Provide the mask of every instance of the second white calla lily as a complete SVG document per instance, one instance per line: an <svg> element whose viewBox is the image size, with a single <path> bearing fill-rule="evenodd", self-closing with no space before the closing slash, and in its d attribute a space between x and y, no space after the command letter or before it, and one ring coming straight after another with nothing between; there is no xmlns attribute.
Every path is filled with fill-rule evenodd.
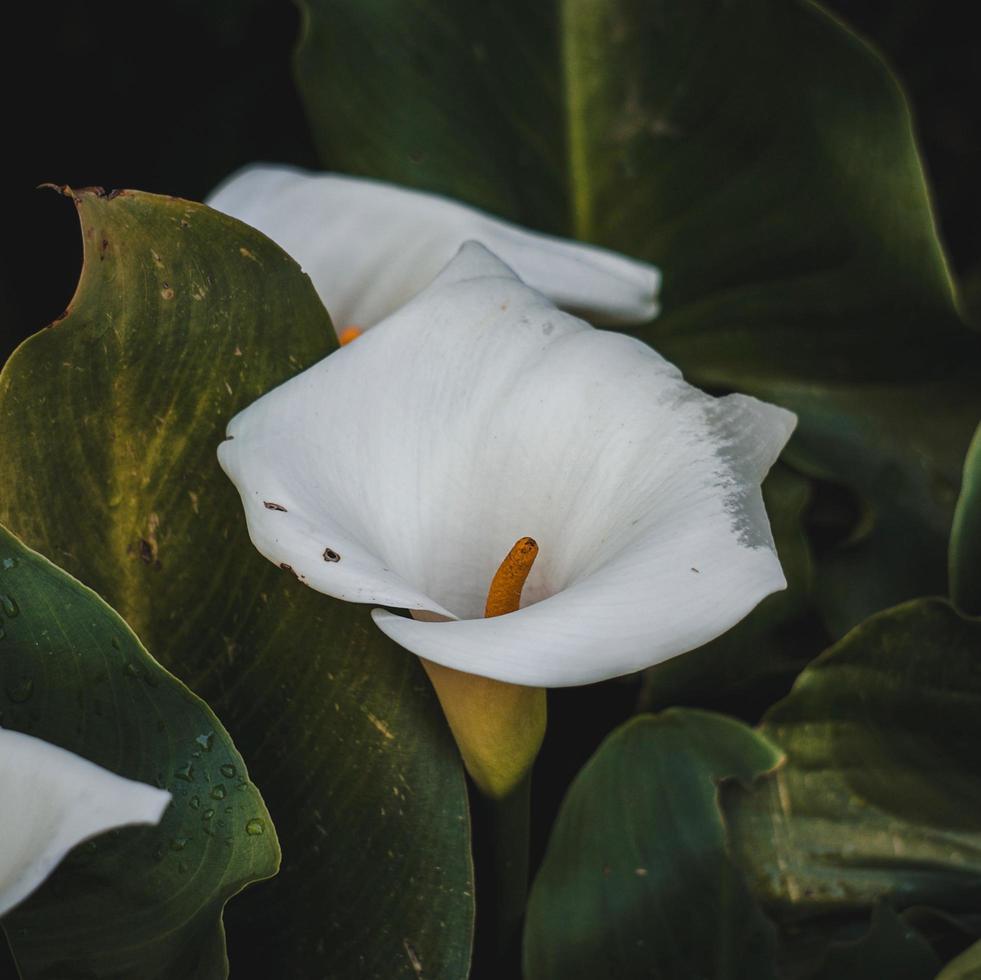
<svg viewBox="0 0 981 980"><path fill-rule="evenodd" d="M231 176L210 195L207 204L262 231L289 253L308 272L339 333L350 324L365 330L393 312L428 285L467 239L479 241L512 266L526 283L551 298L559 306L579 312L594 322L609 324L641 323L655 316L660 275L655 267L593 246L534 233L445 198L368 179L332 174L312 174L285 166L253 165Z"/></svg>
<svg viewBox="0 0 981 980"><path fill-rule="evenodd" d="M426 622L376 608L374 622L402 646L437 664L515 684L547 687L583 684L632 672L704 644L735 624L769 593L786 587L761 499L760 484L796 424L792 413L743 395L714 398L685 383L679 371L646 345L628 336L602 331L560 311L482 246L468 243L428 288L373 330L255 402L232 421L218 457L241 494L252 539L260 551L314 589L345 600L411 610L451 621ZM528 534L541 548L516 612L482 619L489 582L513 543Z"/></svg>
<svg viewBox="0 0 981 980"><path fill-rule="evenodd" d="M20 732L0 729L0 826L3 832L0 847L0 917L34 891L51 873L72 847L95 835L129 824L157 824L171 798L171 793L149 785L123 778L69 751Z"/></svg>

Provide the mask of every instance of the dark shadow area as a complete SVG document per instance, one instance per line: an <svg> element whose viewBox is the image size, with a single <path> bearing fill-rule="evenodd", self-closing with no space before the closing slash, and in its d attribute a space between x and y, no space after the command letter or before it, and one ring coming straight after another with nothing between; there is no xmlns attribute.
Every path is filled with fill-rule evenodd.
<svg viewBox="0 0 981 980"><path fill-rule="evenodd" d="M134 15L132 6L113 0L93 6L60 1L23 6L22 25L8 41L19 48L19 58L5 65L7 191L0 283L0 361L21 340L60 315L76 286L81 257L78 227L71 203L53 192L33 189L40 183L139 189L200 200L227 174L249 162L265 158L313 167L316 160L291 74L291 53L300 20L295 5L274 0L218 0L205 4L176 0L154 6L148 17Z"/></svg>

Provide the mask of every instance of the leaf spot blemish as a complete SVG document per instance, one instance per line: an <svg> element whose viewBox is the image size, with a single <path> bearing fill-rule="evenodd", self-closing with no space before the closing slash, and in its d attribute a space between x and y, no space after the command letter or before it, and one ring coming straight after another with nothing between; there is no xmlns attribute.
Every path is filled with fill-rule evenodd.
<svg viewBox="0 0 981 980"><path fill-rule="evenodd" d="M341 560L341 555L329 547L324 550L323 555L324 561L333 563Z"/></svg>
<svg viewBox="0 0 981 980"><path fill-rule="evenodd" d="M242 245L239 249L240 254L245 258L249 259L253 261L258 262L257 257L247 248Z"/></svg>
<svg viewBox="0 0 981 980"><path fill-rule="evenodd" d="M692 573L700 574L700 570L698 568L692 567L690 569Z"/></svg>
<svg viewBox="0 0 981 980"><path fill-rule="evenodd" d="M373 726L383 735L385 739L392 740L394 739L394 735L388 727L386 723L380 719L371 712L366 710L366 716Z"/></svg>
<svg viewBox="0 0 981 980"><path fill-rule="evenodd" d="M418 977L422 977L423 966L415 950L408 939L403 939L403 945L412 968Z"/></svg>
<svg viewBox="0 0 981 980"><path fill-rule="evenodd" d="M168 301L173 299L175 295L174 289L165 284L163 289L161 289L160 294L163 299Z"/></svg>
<svg viewBox="0 0 981 980"><path fill-rule="evenodd" d="M263 501L265 508L270 510L282 512L287 512L287 508L280 504L270 501Z"/></svg>

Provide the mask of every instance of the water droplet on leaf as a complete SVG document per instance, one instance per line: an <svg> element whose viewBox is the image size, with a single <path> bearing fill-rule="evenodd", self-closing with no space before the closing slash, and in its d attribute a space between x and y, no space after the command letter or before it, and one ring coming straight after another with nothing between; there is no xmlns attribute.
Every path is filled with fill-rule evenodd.
<svg viewBox="0 0 981 980"><path fill-rule="evenodd" d="M256 836L264 834L265 830L264 820L257 818L253 818L247 822L245 829L247 834L251 836Z"/></svg>
<svg viewBox="0 0 981 980"><path fill-rule="evenodd" d="M194 781L194 772L192 764L189 762L175 771L175 777L188 782Z"/></svg>

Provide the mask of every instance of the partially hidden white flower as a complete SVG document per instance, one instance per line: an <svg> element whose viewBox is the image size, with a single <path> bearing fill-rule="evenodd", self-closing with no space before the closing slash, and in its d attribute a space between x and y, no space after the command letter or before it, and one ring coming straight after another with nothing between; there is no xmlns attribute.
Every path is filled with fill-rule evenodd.
<svg viewBox="0 0 981 980"><path fill-rule="evenodd" d="M0 847L0 917L34 891L51 873L70 849L82 841L111 829L132 824L157 824L172 796L168 792L117 775L62 748L23 733L0 729L0 826L3 832Z"/></svg>
<svg viewBox="0 0 981 980"><path fill-rule="evenodd" d="M375 608L375 623L400 645L437 664L508 682L546 687L582 684L628 673L702 645L735 624L769 593L786 587L761 499L760 483L795 427L792 413L738 393L715 399L684 382L679 371L641 341L599 329L558 310L479 244L469 243L424 292L367 334L262 397L232 420L218 458L242 496L250 534L259 551L316 590L341 599L436 614L452 621L429 623ZM527 534L541 547L517 612L482 619L489 582L511 546Z"/></svg>
<svg viewBox="0 0 981 980"><path fill-rule="evenodd" d="M648 321L656 314L660 274L655 267L597 247L530 232L445 198L368 179L330 174L311 174L284 166L253 165L231 176L210 195L207 204L258 229L286 250L308 272L338 331L351 324L366 329L395 311L431 282L467 239L481 242L513 268L524 281L562 307L577 312L596 323L624 324Z"/></svg>

